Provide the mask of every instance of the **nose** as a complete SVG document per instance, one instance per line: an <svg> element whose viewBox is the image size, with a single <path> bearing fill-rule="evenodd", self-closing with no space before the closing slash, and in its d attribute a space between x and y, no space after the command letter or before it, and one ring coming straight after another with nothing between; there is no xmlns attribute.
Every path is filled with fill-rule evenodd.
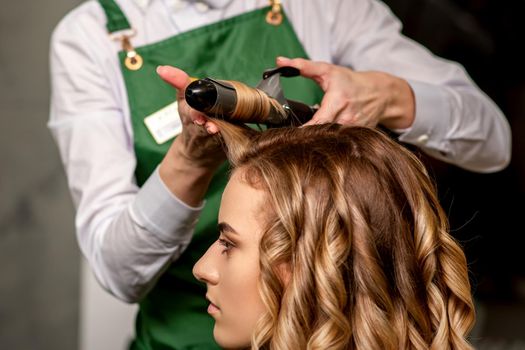
<svg viewBox="0 0 525 350"><path fill-rule="evenodd" d="M194 266L192 272L196 279L207 284L211 284L214 285L218 283L219 277L218 270L213 258L213 244L207 251L197 262Z"/></svg>

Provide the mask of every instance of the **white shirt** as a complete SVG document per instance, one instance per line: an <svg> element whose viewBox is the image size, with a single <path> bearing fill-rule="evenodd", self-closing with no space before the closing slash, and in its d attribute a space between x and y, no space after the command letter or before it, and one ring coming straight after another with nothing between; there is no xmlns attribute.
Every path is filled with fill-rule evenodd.
<svg viewBox="0 0 525 350"><path fill-rule="evenodd" d="M120 299L133 303L144 296L171 261L179 257L190 242L201 208L188 207L171 194L155 172L140 190L133 179L136 162L133 146L133 135L126 91L117 56L121 43L109 39L106 29L106 17L99 3L91 0L72 11L56 26L51 43L51 68L52 94L49 127L58 145L68 178L68 182L77 211L75 222L79 244L101 284ZM474 171L489 172L504 168L510 160L510 128L500 110L474 84L460 65L436 57L420 45L400 35L400 23L383 3L373 0L282 0L285 11L310 58L350 67L358 71L373 70L384 71L406 79L414 91L416 103L416 117L412 126L399 135L401 141L419 146L423 151L437 158ZM209 0L205 1L165 0L117 0L137 34L131 41L135 47L155 42L192 29L267 5L267 0Z"/></svg>

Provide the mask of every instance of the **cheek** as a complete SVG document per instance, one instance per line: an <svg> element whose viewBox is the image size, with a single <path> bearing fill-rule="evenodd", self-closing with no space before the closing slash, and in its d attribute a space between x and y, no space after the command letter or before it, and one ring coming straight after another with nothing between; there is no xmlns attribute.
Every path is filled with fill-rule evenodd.
<svg viewBox="0 0 525 350"><path fill-rule="evenodd" d="M258 287L259 273L258 267L248 266L246 264L235 270L231 270L225 275L221 275L221 283L225 291L228 295L228 299L233 301L236 303L249 303L259 299Z"/></svg>
<svg viewBox="0 0 525 350"><path fill-rule="evenodd" d="M238 268L225 270L221 275L221 295L224 299L221 300L222 318L217 320L214 331L214 335L218 343L224 347L244 347L249 345L254 330L257 322L264 312L264 307L260 296L258 287L259 273L258 260L247 263L243 259L243 263L238 265L230 264Z"/></svg>
<svg viewBox="0 0 525 350"><path fill-rule="evenodd" d="M224 288L228 294L229 298L234 305L252 306L252 308L259 310L259 304L262 305L262 303L259 292L259 281L260 275L259 262L259 258L258 254L253 253L244 255L232 256L232 264L230 264L231 269L229 269L226 275L221 276ZM248 310L239 310L243 313L250 311ZM236 259L235 264L233 259Z"/></svg>

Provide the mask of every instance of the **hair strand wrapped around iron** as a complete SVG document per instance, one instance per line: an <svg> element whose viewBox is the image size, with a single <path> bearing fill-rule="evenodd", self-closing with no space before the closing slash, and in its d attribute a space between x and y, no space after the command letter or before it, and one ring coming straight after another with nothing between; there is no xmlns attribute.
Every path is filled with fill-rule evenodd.
<svg viewBox="0 0 525 350"><path fill-rule="evenodd" d="M265 124L272 127L291 126L302 125L311 119L316 109L300 102L289 100L283 105L260 89L251 87L239 81L217 80L206 78L194 81L186 88L185 99L191 107L211 117L236 122Z"/></svg>

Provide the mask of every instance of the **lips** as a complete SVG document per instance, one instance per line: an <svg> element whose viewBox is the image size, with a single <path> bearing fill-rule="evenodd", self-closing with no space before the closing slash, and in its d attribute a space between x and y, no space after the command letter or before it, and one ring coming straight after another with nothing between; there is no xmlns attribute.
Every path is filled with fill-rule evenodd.
<svg viewBox="0 0 525 350"><path fill-rule="evenodd" d="M208 307L207 312L210 314L214 314L219 312L220 310L220 308L215 304L213 302L208 296L207 294L206 297L206 298L210 303Z"/></svg>
<svg viewBox="0 0 525 350"><path fill-rule="evenodd" d="M210 303L207 309L207 312L210 314L214 314L219 312L220 310L217 306L212 303Z"/></svg>

